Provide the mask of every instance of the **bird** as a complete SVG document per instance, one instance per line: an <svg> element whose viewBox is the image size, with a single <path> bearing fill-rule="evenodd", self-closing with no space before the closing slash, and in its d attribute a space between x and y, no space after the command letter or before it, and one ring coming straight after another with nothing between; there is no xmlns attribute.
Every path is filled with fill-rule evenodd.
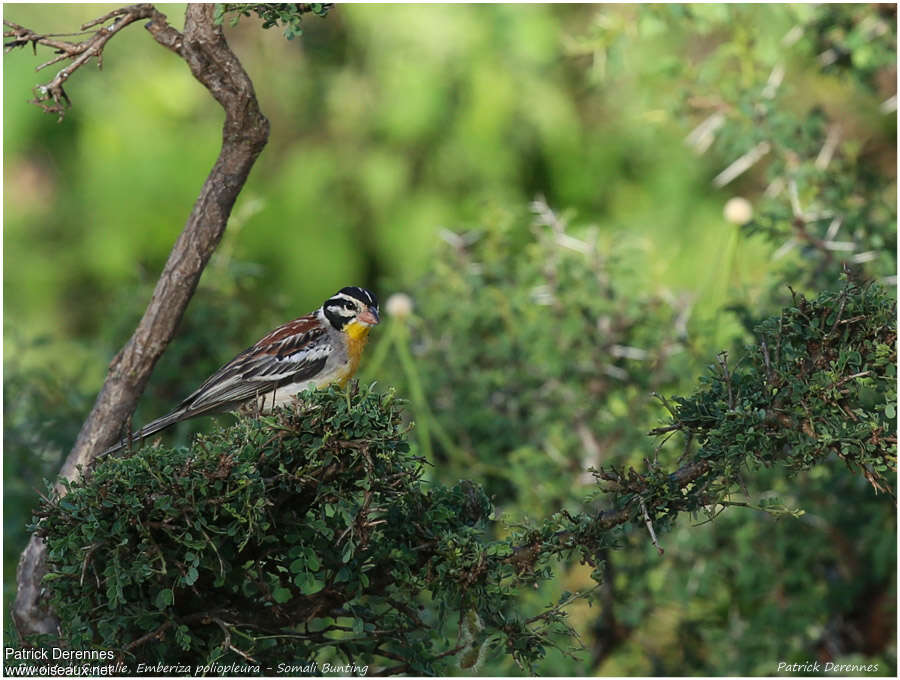
<svg viewBox="0 0 900 680"><path fill-rule="evenodd" d="M356 286L341 288L315 311L278 326L215 372L171 412L145 425L137 431L99 454L98 458L118 451L134 440L152 435L174 424L193 417L214 412L235 411L247 414L270 412L273 408L289 403L297 393L311 387L321 388L334 384L344 387L356 371L371 328L380 322L377 297L369 290Z"/></svg>

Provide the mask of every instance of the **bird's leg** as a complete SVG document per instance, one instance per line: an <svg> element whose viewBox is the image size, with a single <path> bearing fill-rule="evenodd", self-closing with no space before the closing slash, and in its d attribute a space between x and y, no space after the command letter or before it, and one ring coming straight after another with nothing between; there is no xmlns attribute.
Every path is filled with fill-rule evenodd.
<svg viewBox="0 0 900 680"><path fill-rule="evenodd" d="M350 382L349 380L343 385L345 398L347 405L348 413L351 409L350 388Z"/></svg>

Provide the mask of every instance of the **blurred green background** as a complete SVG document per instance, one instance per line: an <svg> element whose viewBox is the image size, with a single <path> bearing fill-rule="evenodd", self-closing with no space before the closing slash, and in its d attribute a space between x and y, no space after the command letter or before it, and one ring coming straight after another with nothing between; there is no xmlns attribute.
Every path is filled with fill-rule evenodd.
<svg viewBox="0 0 900 680"><path fill-rule="evenodd" d="M889 286L896 284L896 15L890 6L719 5L659 6L527 5L347 5L304 21L304 35L291 41L247 18L225 32L252 77L272 135L234 209L228 231L135 417L136 424L162 414L222 363L276 324L309 311L344 284L372 286L382 298L404 290L416 305L409 339L377 328L362 379L397 385L413 401L412 416L431 430L442 474L486 479L504 513L540 518L585 489L549 463L545 442L526 450L517 442L464 442L468 419L438 399L450 375L437 375L427 343L439 318L455 324L452 307L476 309L482 290L452 281L451 233L504 236L481 256L514 283L513 263L531 236L529 206L537 197L616 262L617 287L630 319L655 319L642 347L651 350L665 327L677 330L679 351L663 378L634 381L609 401L609 412L633 421L599 462L638 462L654 448L642 435L662 413L648 392L688 392L717 350L745 342L752 320L772 313L789 298L786 284L805 292L836 283L842 261ZM109 360L128 337L218 150L223 114L182 63L135 24L107 45L102 72L91 66L79 70L65 87L74 104L61 124L28 102L32 86L50 79L54 69L33 73L51 52L20 50L4 55L4 593L8 604L14 591L14 569L40 479L55 474L104 378ZM575 657L547 656L547 674L772 674L777 662L821 658L873 661L887 675L895 669L896 534L890 504L839 470L826 469L786 483L775 469L752 484L761 493L791 494L804 509L821 502L819 520L776 522L747 511L695 529L688 520L669 538L663 560L641 538L610 557L610 588L601 607L572 611L588 650ZM4 18L40 31L67 33L113 6L3 4ZM773 150L733 181L718 187L714 178L762 141ZM798 209L823 213L810 217L820 241L852 243L849 251L819 247L795 225ZM749 199L755 215L742 230L722 210L734 196ZM574 565L560 579L560 588L586 586L585 568ZM378 335L411 347L412 370ZM160 5L176 28L183 24L184 5ZM206 419L178 427L178 442L212 423ZM840 130L830 164L819 158L835 126ZM838 503L838 491L857 504L849 519ZM536 473L551 481L547 491L527 488ZM505 674L516 668L489 662L482 671ZM835 205L846 222L830 235ZM510 472L506 487L496 480L498 468Z"/></svg>

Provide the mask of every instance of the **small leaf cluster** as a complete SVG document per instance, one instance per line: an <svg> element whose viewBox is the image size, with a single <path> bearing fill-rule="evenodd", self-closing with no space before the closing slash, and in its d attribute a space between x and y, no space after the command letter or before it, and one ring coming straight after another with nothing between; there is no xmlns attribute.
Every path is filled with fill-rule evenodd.
<svg viewBox="0 0 900 680"><path fill-rule="evenodd" d="M226 14L233 13L231 25L235 26L241 17L250 17L254 13L263 21L262 28L267 29L277 26L284 26L284 37L290 40L303 34L302 25L302 14L312 13L323 18L332 7L334 3L267 3L257 4L235 3L217 3L215 10L215 22L220 25L224 22Z"/></svg>
<svg viewBox="0 0 900 680"><path fill-rule="evenodd" d="M736 484L740 469L780 463L793 472L808 469L834 455L851 469L863 475L877 492L892 493L892 474L896 466L896 302L877 284L859 286L849 281L840 292L822 294L812 301L796 294L793 305L760 324L755 331L757 341L733 369L724 357L701 380L701 390L689 397L675 399L671 427L696 442L695 460L709 462L708 476L721 475Z"/></svg>
<svg viewBox="0 0 900 680"><path fill-rule="evenodd" d="M859 6L851 4L842 4L828 7L824 6L818 7L806 22L804 28L809 37L811 54L817 56L826 72L845 72L871 88L890 87L890 70L896 71L897 53L896 32L897 10L896 5L880 4L869 6Z"/></svg>

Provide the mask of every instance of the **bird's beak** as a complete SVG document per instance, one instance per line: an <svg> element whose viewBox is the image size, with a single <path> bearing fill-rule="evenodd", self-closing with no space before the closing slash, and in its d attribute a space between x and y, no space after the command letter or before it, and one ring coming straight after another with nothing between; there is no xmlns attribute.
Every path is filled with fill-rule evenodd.
<svg viewBox="0 0 900 680"><path fill-rule="evenodd" d="M380 320L377 307L370 307L366 310L357 316L357 320L370 326L378 325Z"/></svg>

